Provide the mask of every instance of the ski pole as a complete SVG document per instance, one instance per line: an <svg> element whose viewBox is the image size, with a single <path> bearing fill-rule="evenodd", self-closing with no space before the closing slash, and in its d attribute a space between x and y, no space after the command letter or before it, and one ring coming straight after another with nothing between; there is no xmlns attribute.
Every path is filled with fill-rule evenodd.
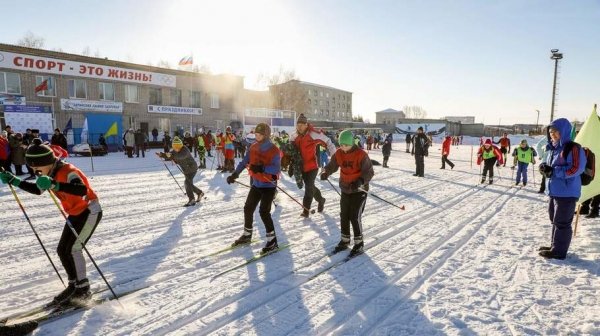
<svg viewBox="0 0 600 336"><path fill-rule="evenodd" d="M326 179L327 181L331 186L338 194L341 198L341 195L339 191L337 189L331 182L329 179Z"/></svg>
<svg viewBox="0 0 600 336"><path fill-rule="evenodd" d="M575 237L577 232L578 223L580 214L581 204L578 204L577 207L576 214L576 218L574 227L573 232L573 237Z"/></svg>
<svg viewBox="0 0 600 336"><path fill-rule="evenodd" d="M85 245L85 242L83 242L65 213L59 204L56 196L52 190L48 190L49 193L53 201L66 221L66 223L77 240L82 246L82 247L100 275L117 301L123 309L125 308L120 301L118 297L93 258Z"/></svg>
<svg viewBox="0 0 600 336"><path fill-rule="evenodd" d="M292 196L289 194L282 188L278 185L277 185L276 181L269 181L276 186L276 188L280 190L281 191L298 204L306 211L308 211L312 214L316 213L315 212L315 210L313 208L312 210L307 208L301 203Z"/></svg>
<svg viewBox="0 0 600 336"><path fill-rule="evenodd" d="M369 191L368 191L361 187L360 187L357 189L365 193L369 194L378 199L400 209L401 210L405 210L405 206L403 204L402 206L398 206L384 199Z"/></svg>
<svg viewBox="0 0 600 336"><path fill-rule="evenodd" d="M186 194L185 192L174 176L171 171L168 167L166 163L166 162L163 161L163 163L165 167L169 172L172 177L180 189L184 194Z"/></svg>
<svg viewBox="0 0 600 336"><path fill-rule="evenodd" d="M35 229L21 202L12 185L9 183L8 185L16 201L23 213L23 214L27 221L30 227L34 233L38 241L49 261L64 287L66 288L64 281L52 260L36 230ZM2 167L0 167L1 171L5 173L5 169Z"/></svg>
<svg viewBox="0 0 600 336"><path fill-rule="evenodd" d="M536 187L535 175L535 171L534 164L532 164L532 176L533 180L534 188Z"/></svg>

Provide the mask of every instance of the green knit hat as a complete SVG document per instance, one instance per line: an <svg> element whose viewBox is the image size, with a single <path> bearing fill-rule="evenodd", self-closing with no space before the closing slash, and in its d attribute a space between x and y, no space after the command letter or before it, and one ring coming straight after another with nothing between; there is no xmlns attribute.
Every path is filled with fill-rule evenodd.
<svg viewBox="0 0 600 336"><path fill-rule="evenodd" d="M179 146L183 146L183 142L182 141L179 137L175 136L173 139L172 144L173 147Z"/></svg>
<svg viewBox="0 0 600 336"><path fill-rule="evenodd" d="M339 135L339 144L342 145L346 145L350 146L354 145L354 137L351 130L343 130Z"/></svg>

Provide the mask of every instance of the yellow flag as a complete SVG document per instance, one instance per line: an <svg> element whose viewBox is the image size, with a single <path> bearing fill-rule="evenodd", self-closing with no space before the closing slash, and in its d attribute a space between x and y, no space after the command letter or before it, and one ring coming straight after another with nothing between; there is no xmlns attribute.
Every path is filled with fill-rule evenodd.
<svg viewBox="0 0 600 336"><path fill-rule="evenodd" d="M582 186L581 196L579 200L581 203L600 193L600 118L597 113L596 109L596 105L594 105L593 111L584 124L575 139L575 141L584 147L588 147L596 156L595 168L596 174L594 179L588 186Z"/></svg>
<svg viewBox="0 0 600 336"><path fill-rule="evenodd" d="M109 136L118 135L118 133L117 122L114 122L104 135L105 138L108 138Z"/></svg>

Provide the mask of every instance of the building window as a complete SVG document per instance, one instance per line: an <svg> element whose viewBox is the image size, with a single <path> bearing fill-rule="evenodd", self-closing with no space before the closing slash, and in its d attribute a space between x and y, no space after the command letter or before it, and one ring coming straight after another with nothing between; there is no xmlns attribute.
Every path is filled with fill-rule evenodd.
<svg viewBox="0 0 600 336"><path fill-rule="evenodd" d="M201 92L196 91L192 91L191 94L191 101L190 103L191 107L196 108L202 107L201 106Z"/></svg>
<svg viewBox="0 0 600 336"><path fill-rule="evenodd" d="M162 105L162 92L161 88L149 88L149 104L152 105Z"/></svg>
<svg viewBox="0 0 600 336"><path fill-rule="evenodd" d="M308 99L308 104L311 105L312 103L311 99Z"/></svg>
<svg viewBox="0 0 600 336"><path fill-rule="evenodd" d="M215 93L213 93L210 95L211 101L210 107L215 109L219 108L219 95Z"/></svg>
<svg viewBox="0 0 600 336"><path fill-rule="evenodd" d="M328 101L326 101L326 106L330 106L330 102Z"/></svg>
<svg viewBox="0 0 600 336"><path fill-rule="evenodd" d="M49 96L51 97L56 96L55 91L55 81L53 77L49 76L36 76L36 87L42 84L42 82L46 80L47 84L48 90L43 90L36 93L37 96Z"/></svg>
<svg viewBox="0 0 600 336"><path fill-rule="evenodd" d="M15 73L0 72L0 92L2 93L17 94L21 94L20 75Z"/></svg>
<svg viewBox="0 0 600 336"><path fill-rule="evenodd" d="M138 87L135 85L125 85L125 102L132 103L137 103L139 102L138 93Z"/></svg>
<svg viewBox="0 0 600 336"><path fill-rule="evenodd" d="M319 93L322 98L323 96L323 91L320 91Z"/></svg>
<svg viewBox="0 0 600 336"><path fill-rule="evenodd" d="M182 106L182 91L179 89L171 89L171 105L174 106Z"/></svg>
<svg viewBox="0 0 600 336"><path fill-rule="evenodd" d="M342 108L345 108L346 106L346 104L342 104Z"/></svg>
<svg viewBox="0 0 600 336"><path fill-rule="evenodd" d="M308 92L308 96L310 96L312 92L311 91L309 88Z"/></svg>
<svg viewBox="0 0 600 336"><path fill-rule="evenodd" d="M314 114L316 115L318 113L318 109L314 109Z"/></svg>
<svg viewBox="0 0 600 336"><path fill-rule="evenodd" d="M87 88L86 81L81 79L73 79L68 81L68 88L69 98L82 99L87 99Z"/></svg>
<svg viewBox="0 0 600 336"><path fill-rule="evenodd" d="M115 99L114 84L110 83L101 83L103 82L99 83L99 99L101 100L105 100L114 101Z"/></svg>

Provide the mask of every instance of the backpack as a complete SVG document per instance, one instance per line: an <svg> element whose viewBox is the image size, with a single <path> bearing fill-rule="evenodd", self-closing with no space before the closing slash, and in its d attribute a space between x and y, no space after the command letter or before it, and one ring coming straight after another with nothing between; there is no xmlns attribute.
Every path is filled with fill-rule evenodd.
<svg viewBox="0 0 600 336"><path fill-rule="evenodd" d="M588 185L594 180L595 174L595 155L588 147L583 147L579 144L572 141L565 144L561 156L566 159L566 157L571 150L572 152L572 147L575 145L579 147L579 149L583 150L586 158L586 165L583 172L580 176L581 176L581 182L582 186Z"/></svg>

